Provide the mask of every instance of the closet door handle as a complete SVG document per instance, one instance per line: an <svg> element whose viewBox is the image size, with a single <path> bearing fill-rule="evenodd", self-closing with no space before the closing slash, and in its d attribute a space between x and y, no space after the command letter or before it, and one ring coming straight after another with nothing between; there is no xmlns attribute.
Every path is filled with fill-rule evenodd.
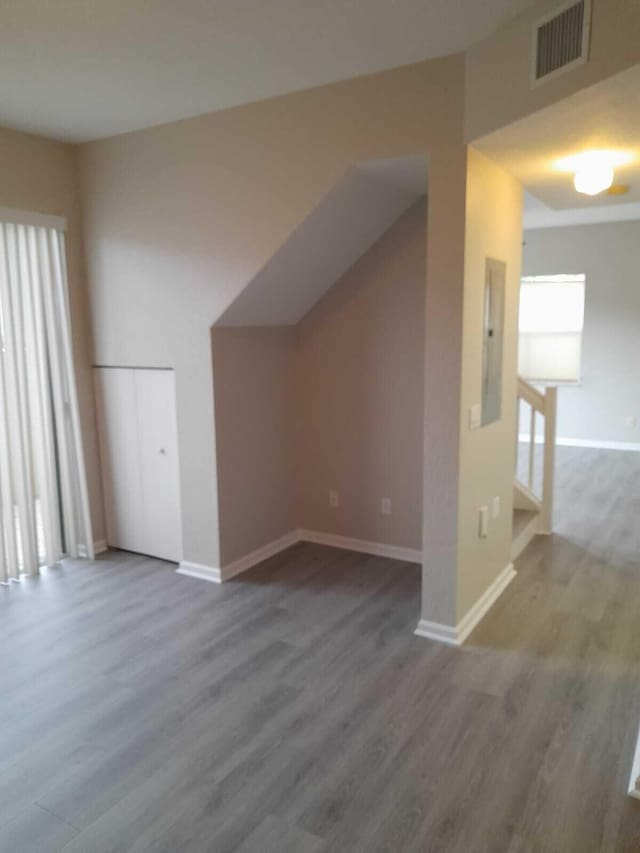
<svg viewBox="0 0 640 853"><path fill-rule="evenodd" d="M166 455L167 452L165 448L160 448L159 453L161 455Z"/></svg>

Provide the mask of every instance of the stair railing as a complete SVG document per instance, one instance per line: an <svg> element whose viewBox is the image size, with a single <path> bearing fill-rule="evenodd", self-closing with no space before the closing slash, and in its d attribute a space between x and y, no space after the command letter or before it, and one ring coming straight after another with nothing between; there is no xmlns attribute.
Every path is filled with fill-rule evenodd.
<svg viewBox="0 0 640 853"><path fill-rule="evenodd" d="M541 391L522 378L518 378L518 411L517 428L518 455L523 442L528 443L525 480L519 476L519 467L516 463L515 487L529 503L537 509L540 514L538 533L551 534L553 524L553 500L555 457L557 406L557 387L550 386ZM529 426L529 435L520 433L520 416L523 402L530 407ZM542 445L542 474L540 483L537 466L536 446ZM538 417L544 418L544 425L539 437L537 435L537 423Z"/></svg>

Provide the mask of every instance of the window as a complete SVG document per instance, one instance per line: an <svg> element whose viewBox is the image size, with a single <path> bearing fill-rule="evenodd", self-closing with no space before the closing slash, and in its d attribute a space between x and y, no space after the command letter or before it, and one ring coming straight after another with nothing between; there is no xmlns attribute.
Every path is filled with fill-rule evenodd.
<svg viewBox="0 0 640 853"><path fill-rule="evenodd" d="M521 283L519 325L519 375L531 382L561 382L574 383L580 381L581 371L582 333L584 320L585 274L524 277Z"/></svg>
<svg viewBox="0 0 640 853"><path fill-rule="evenodd" d="M19 580L21 574L37 574L40 566L53 564L65 554L76 556L81 552L94 556L75 381L68 305L64 231L57 225L50 227L36 214L30 224L28 215L0 210L0 585Z"/></svg>

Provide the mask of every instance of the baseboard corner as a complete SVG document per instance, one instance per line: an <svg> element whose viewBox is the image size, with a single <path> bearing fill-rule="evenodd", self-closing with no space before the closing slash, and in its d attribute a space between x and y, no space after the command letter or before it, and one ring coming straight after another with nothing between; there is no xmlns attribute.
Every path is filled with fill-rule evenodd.
<svg viewBox="0 0 640 853"><path fill-rule="evenodd" d="M422 564L422 552L404 547L388 545L302 529L294 529L275 540L219 568L183 561L181 562L177 573L219 583L228 581L258 564L280 553L298 542L303 541L351 550L408 562Z"/></svg>
<svg viewBox="0 0 640 853"><path fill-rule="evenodd" d="M300 537L298 530L292 530L275 540L262 546L230 563L223 565L220 571L221 579L223 582L231 579L244 572L263 561L275 555L297 543Z"/></svg>
<svg viewBox="0 0 640 853"><path fill-rule="evenodd" d="M420 619L414 633L414 635L427 639L431 639L449 645L457 646L461 645L458 635L456 627L423 619Z"/></svg>
<svg viewBox="0 0 640 853"><path fill-rule="evenodd" d="M181 561L176 571L177 574L219 584L222 580L220 569L213 566L187 561Z"/></svg>
<svg viewBox="0 0 640 853"><path fill-rule="evenodd" d="M297 530L299 540L358 552L416 564L422 564L422 551L402 546L391 545L365 540L357 539L340 535L305 529Z"/></svg>
<svg viewBox="0 0 640 853"><path fill-rule="evenodd" d="M97 556L104 553L108 550L108 545L106 539L101 539L94 542L94 555Z"/></svg>
<svg viewBox="0 0 640 853"><path fill-rule="evenodd" d="M494 580L456 626L453 626L421 619L418 624L414 634L421 637L434 640L457 647L461 646L497 600L516 575L515 567L511 561Z"/></svg>
<svg viewBox="0 0 640 853"><path fill-rule="evenodd" d="M106 540L102 539L93 542L93 548L94 558L108 550L108 546ZM78 557L82 559L88 559L88 548L83 544L79 544L76 549Z"/></svg>

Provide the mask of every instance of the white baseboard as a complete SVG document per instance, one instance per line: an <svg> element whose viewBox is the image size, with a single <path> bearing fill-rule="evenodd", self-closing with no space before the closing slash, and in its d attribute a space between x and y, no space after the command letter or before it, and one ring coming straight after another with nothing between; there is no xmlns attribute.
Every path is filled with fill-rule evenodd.
<svg viewBox="0 0 640 853"><path fill-rule="evenodd" d="M623 451L630 452L640 452L640 442L628 442L597 440L591 440L574 438L558 437L555 445L562 446L579 447L586 448ZM522 434L517 437L520 443L527 443L531 440L529 435ZM541 444L545 442L543 436L537 435L535 441L536 444Z"/></svg>
<svg viewBox="0 0 640 853"><path fill-rule="evenodd" d="M639 733L631 773L628 791L629 796L640 800L640 731Z"/></svg>
<svg viewBox="0 0 640 853"><path fill-rule="evenodd" d="M212 566L186 561L181 561L176 572L179 574L215 583L221 583L222 579L220 569Z"/></svg>
<svg viewBox="0 0 640 853"><path fill-rule="evenodd" d="M294 544L299 541L298 531L292 531L279 538L222 567L220 571L222 580L226 581L284 550L290 547Z"/></svg>
<svg viewBox="0 0 640 853"><path fill-rule="evenodd" d="M421 619L415 631L416 635L461 647L465 640L486 614L515 576L516 572L511 562L498 576L465 615L456 627Z"/></svg>
<svg viewBox="0 0 640 853"><path fill-rule="evenodd" d="M457 646L462 645L458 635L458 631L456 627L448 626L442 623L433 622L425 619L420 619L417 627L413 633L420 637L435 640L447 644Z"/></svg>
<svg viewBox="0 0 640 853"><path fill-rule="evenodd" d="M422 551L320 532L305 530L294 530L281 537L220 568L182 560L177 570L178 574L218 583L229 580L265 560L301 541L305 541L418 564L422 564Z"/></svg>
<svg viewBox="0 0 640 853"><path fill-rule="evenodd" d="M221 568L187 561L181 561L177 570L179 574L216 583L226 581L243 572L294 544L298 541L297 531L293 531L280 538L259 548Z"/></svg>
<svg viewBox="0 0 640 853"><path fill-rule="evenodd" d="M101 540L97 540L93 543L94 553L94 557L107 551L108 547L106 540L102 539ZM88 553L86 548L83 544L77 546L77 553L80 558L87 558Z"/></svg>
<svg viewBox="0 0 640 853"><path fill-rule="evenodd" d="M332 534L302 529L297 531L299 540L375 555L412 563L422 564L422 551L399 546L390 545Z"/></svg>

